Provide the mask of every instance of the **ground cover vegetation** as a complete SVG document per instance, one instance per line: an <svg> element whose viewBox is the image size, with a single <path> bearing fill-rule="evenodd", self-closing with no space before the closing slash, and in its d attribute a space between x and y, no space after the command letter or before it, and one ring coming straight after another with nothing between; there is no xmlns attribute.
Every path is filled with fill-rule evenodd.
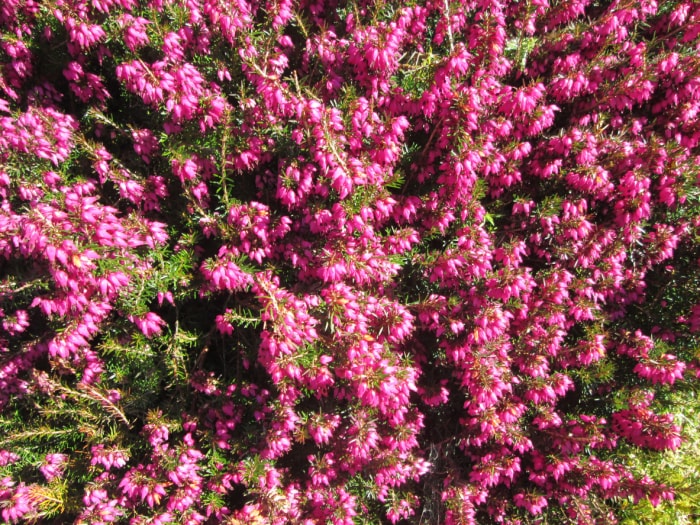
<svg viewBox="0 0 700 525"><path fill-rule="evenodd" d="M6 523L87 524L531 524L694 523L700 516L697 378L700 372L700 3L689 0L463 0L6 0L0 3L0 520Z"/></svg>

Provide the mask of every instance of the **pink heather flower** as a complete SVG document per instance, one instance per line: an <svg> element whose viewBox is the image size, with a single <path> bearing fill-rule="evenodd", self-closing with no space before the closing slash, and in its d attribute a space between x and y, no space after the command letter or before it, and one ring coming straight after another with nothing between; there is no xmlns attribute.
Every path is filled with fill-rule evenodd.
<svg viewBox="0 0 700 525"><path fill-rule="evenodd" d="M335 463L335 456L331 451L319 457L311 455L307 458L311 466L310 466L308 471L311 478L312 485L316 487L329 486L331 481L337 477L337 473L334 467Z"/></svg>
<svg viewBox="0 0 700 525"><path fill-rule="evenodd" d="M148 438L150 445L155 448L162 444L167 442L169 438L169 431L167 426L163 425L154 425L151 424L144 426L143 432Z"/></svg>
<svg viewBox="0 0 700 525"><path fill-rule="evenodd" d="M0 117L0 147L25 153L31 153L40 158L46 159L57 165L67 159L73 147L73 135L78 126L78 122L71 116L63 114L51 107L36 108L32 106L26 112L21 114L15 119L11 117Z"/></svg>
<svg viewBox="0 0 700 525"><path fill-rule="evenodd" d="M107 448L102 444L91 447L91 459L90 464L93 466L100 464L107 470L114 468L122 468L127 464L128 456L125 451L115 446Z"/></svg>
<svg viewBox="0 0 700 525"><path fill-rule="evenodd" d="M548 505L547 500L544 496L532 493L525 493L519 492L514 495L513 498L514 503L519 507L524 508L533 515L537 515L541 514L544 508Z"/></svg>
<svg viewBox="0 0 700 525"><path fill-rule="evenodd" d="M413 504L410 503L404 499L402 499L392 505L390 509L387 512L387 518L390 522L394 524L403 519L407 519L414 515L415 515L415 506L417 506L418 501L414 501Z"/></svg>
<svg viewBox="0 0 700 525"><path fill-rule="evenodd" d="M125 180L118 183L119 192L121 197L126 199L136 204L140 203L144 192L143 186L137 182L132 180Z"/></svg>
<svg viewBox="0 0 700 525"><path fill-rule="evenodd" d="M121 272L113 272L106 275L99 279L97 285L100 292L103 295L107 298L114 298L120 289L128 285L130 281L128 276Z"/></svg>
<svg viewBox="0 0 700 525"><path fill-rule="evenodd" d="M190 190L196 201L201 207L205 209L209 207L209 191L206 183L203 181L193 186L192 186Z"/></svg>
<svg viewBox="0 0 700 525"><path fill-rule="evenodd" d="M118 23L120 27L124 29L124 41L129 49L133 52L140 48L149 44L150 40L147 34L146 26L152 22L142 17L134 17L125 13L118 18Z"/></svg>
<svg viewBox="0 0 700 525"><path fill-rule="evenodd" d="M639 329L632 335L627 332L622 334L625 338L624 342L618 345L616 349L619 354L638 359L648 358L650 353L654 347L654 343L651 338L643 334Z"/></svg>
<svg viewBox="0 0 700 525"><path fill-rule="evenodd" d="M155 335L159 335L162 331L162 327L166 325L165 321L156 314L152 312L148 312L147 314L140 316L129 315L128 319L135 324L144 335L149 338Z"/></svg>
<svg viewBox="0 0 700 525"><path fill-rule="evenodd" d="M185 56L181 36L176 32L170 31L163 38L163 43L162 50L168 58L174 62L180 62L184 60Z"/></svg>
<svg viewBox="0 0 700 525"><path fill-rule="evenodd" d="M110 96L100 77L94 74L85 72L80 63L75 61L69 63L63 73L65 78L69 81L71 89L81 101L87 103L93 98L101 102L105 101Z"/></svg>
<svg viewBox="0 0 700 525"><path fill-rule="evenodd" d="M677 380L682 379L687 365L683 362L678 360L675 355L665 354L657 359L646 358L642 360L635 366L634 370L639 376L652 382L652 384L668 384L672 385Z"/></svg>
<svg viewBox="0 0 700 525"><path fill-rule="evenodd" d="M45 458L44 464L40 467L40 471L45 478L47 482L53 481L51 480L62 475L67 465L68 459L68 455L58 453L56 454L48 454Z"/></svg>
<svg viewBox="0 0 700 525"><path fill-rule="evenodd" d="M108 500L108 494L106 490L102 488L93 488L91 489L87 489L83 497L83 502L87 508L106 501Z"/></svg>
<svg viewBox="0 0 700 525"><path fill-rule="evenodd" d="M157 294L157 301L159 306L162 306L164 301L166 301L172 305L174 306L175 304L173 295L171 291L163 292L159 291Z"/></svg>
<svg viewBox="0 0 700 525"><path fill-rule="evenodd" d="M636 407L628 410L624 410L614 413L612 419L612 425L614 430L631 443L642 447L646 447L655 450L676 450L682 443L679 426L674 424L672 414L656 415L651 409L643 407Z"/></svg>
<svg viewBox="0 0 700 525"><path fill-rule="evenodd" d="M211 97L205 101L204 106L205 114L200 120L200 130L204 133L209 128L213 128L216 124L220 122L223 115L229 105L223 97L217 95Z"/></svg>
<svg viewBox="0 0 700 525"><path fill-rule="evenodd" d="M222 84L225 81L231 81L232 78L230 72L226 66L222 65L221 65L217 71L217 77Z"/></svg>
<svg viewBox="0 0 700 525"><path fill-rule="evenodd" d="M8 491L7 497L3 494L6 490L0 490L0 494L2 498L2 510L0 514L5 523L12 523L20 521L23 516L36 511L36 501L31 494L31 487L21 483ZM15 483L10 481L10 488Z"/></svg>
<svg viewBox="0 0 700 525"><path fill-rule="evenodd" d="M161 206L161 201L169 195L164 177L155 175L151 175L146 179L143 206L144 211L149 211L154 210L159 211Z"/></svg>
<svg viewBox="0 0 700 525"><path fill-rule="evenodd" d="M675 494L672 488L665 485L659 485L652 480L645 476L642 480L647 485L646 490L646 497L654 507L658 506L663 500L672 501L675 499Z"/></svg>
<svg viewBox="0 0 700 525"><path fill-rule="evenodd" d="M197 179L199 167L193 158L189 158L182 162L174 159L171 164L173 173L178 177L183 185L184 185L186 181L191 181Z"/></svg>
<svg viewBox="0 0 700 525"><path fill-rule="evenodd" d="M124 495L128 497L133 501L140 501L145 503L152 508L160 504L162 498L168 494L164 485L151 478L150 473L141 465L138 467L132 469L126 473L119 485L119 487Z"/></svg>
<svg viewBox="0 0 700 525"><path fill-rule="evenodd" d="M15 453L7 450L2 449L0 452L0 468L14 463L21 458Z"/></svg>
<svg viewBox="0 0 700 525"><path fill-rule="evenodd" d="M124 515L124 511L120 508L120 501L116 499L113 499L106 502L98 504L91 508L86 509L87 513L85 520L86 521L94 525L116 522L120 517Z"/></svg>
<svg viewBox="0 0 700 525"><path fill-rule="evenodd" d="M202 265L201 270L202 274L208 283L210 288L214 290L245 290L252 284L253 280L250 274L245 272L231 260L218 260L205 261Z"/></svg>
<svg viewBox="0 0 700 525"><path fill-rule="evenodd" d="M592 340L587 340L580 342L577 346L577 362L581 365L587 366L602 359L606 354L606 347L604 341L604 336L600 334L597 334L593 336Z"/></svg>
<svg viewBox="0 0 700 525"><path fill-rule="evenodd" d="M605 490L611 490L616 486L624 475L624 471L619 467L610 461L602 461L595 457L591 457L589 461L589 467L593 471L595 482L596 484Z"/></svg>
<svg viewBox="0 0 700 525"><path fill-rule="evenodd" d="M142 222L146 227L148 231L145 244L151 248L156 248L156 246L164 244L169 238L169 236L166 229L167 225L157 221L152 221L144 219Z"/></svg>
<svg viewBox="0 0 700 525"><path fill-rule="evenodd" d="M166 64L162 62L157 62L149 66L140 61L132 61L119 64L115 70L118 79L125 84L130 91L139 95L145 103L150 106L155 107L165 99L166 93L162 85L162 81L170 79L161 79L161 76L167 75L163 70Z"/></svg>
<svg viewBox="0 0 700 525"><path fill-rule="evenodd" d="M86 50L102 40L106 37L106 33L102 27L98 25L89 25L82 21L79 21L71 17L68 17L65 22L66 28L68 29L70 40L73 43L77 44L80 49Z"/></svg>
<svg viewBox="0 0 700 525"><path fill-rule="evenodd" d="M147 129L133 129L131 134L134 145L134 151L141 156L145 163L150 163L153 154L160 150L160 146L158 141L151 130Z"/></svg>
<svg viewBox="0 0 700 525"><path fill-rule="evenodd" d="M24 310L16 310L13 315L5 317L2 322L3 329L10 335L15 335L24 332L29 325L29 314Z"/></svg>
<svg viewBox="0 0 700 525"><path fill-rule="evenodd" d="M43 176L43 181L44 179L45 184L51 188L53 188L62 180L61 175L53 171L46 171Z"/></svg>
<svg viewBox="0 0 700 525"><path fill-rule="evenodd" d="M340 418L336 415L328 416L330 415L320 415L314 417L309 423L308 428L309 433L316 443L320 445L323 444L328 444L333 435L334 432L340 423Z"/></svg>
<svg viewBox="0 0 700 525"><path fill-rule="evenodd" d="M21 40L14 39L3 41L0 47L12 59L8 65L11 67L11 72L6 69L7 73L10 73L8 77L12 78L12 72L19 78L24 79L31 75L33 70L32 63L32 54L26 44Z"/></svg>
<svg viewBox="0 0 700 525"><path fill-rule="evenodd" d="M265 459L276 459L282 456L292 448L292 442L290 438L278 431L269 436L266 441L266 447L261 453L261 457Z"/></svg>
<svg viewBox="0 0 700 525"><path fill-rule="evenodd" d="M0 170L0 188L9 188L11 184L11 180L8 174L4 170Z"/></svg>
<svg viewBox="0 0 700 525"><path fill-rule="evenodd" d="M226 319L225 315L232 311L229 309L227 309L225 314L216 316L215 321L217 328L221 334L226 335L232 335L234 330L233 325L228 321Z"/></svg>

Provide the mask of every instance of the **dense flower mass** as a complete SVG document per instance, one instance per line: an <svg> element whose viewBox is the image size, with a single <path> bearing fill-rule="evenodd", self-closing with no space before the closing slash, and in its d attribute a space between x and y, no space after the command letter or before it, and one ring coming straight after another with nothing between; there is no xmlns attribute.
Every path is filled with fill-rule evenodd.
<svg viewBox="0 0 700 525"><path fill-rule="evenodd" d="M617 524L623 504L674 499L673 487L636 472L629 463L635 451L674 451L682 445L682 429L664 401L672 389L687 388L700 378L700 5L693 0L418 0L405 3L361 0L6 0L0 4L0 517L6 523L145 524L460 524Z"/></svg>

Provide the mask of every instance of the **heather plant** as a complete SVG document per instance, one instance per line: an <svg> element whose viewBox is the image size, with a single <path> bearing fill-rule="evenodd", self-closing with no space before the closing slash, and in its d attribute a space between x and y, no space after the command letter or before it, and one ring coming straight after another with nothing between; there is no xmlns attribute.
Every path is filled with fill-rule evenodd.
<svg viewBox="0 0 700 525"><path fill-rule="evenodd" d="M690 522L697 517L697 383L700 353L700 4L689 0L552 1L174 0L8 0L0 8L0 514L6 523L147 524L588 524Z"/></svg>

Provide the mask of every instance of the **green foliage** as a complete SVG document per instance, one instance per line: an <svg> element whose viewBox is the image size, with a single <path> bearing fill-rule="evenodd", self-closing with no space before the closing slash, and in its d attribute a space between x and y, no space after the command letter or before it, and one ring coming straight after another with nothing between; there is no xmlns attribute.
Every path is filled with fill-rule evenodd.
<svg viewBox="0 0 700 525"><path fill-rule="evenodd" d="M516 37L509 39L506 43L504 50L504 55L514 63L520 71L524 70L528 60L529 56L538 44L538 38L531 36L526 36L520 35Z"/></svg>

